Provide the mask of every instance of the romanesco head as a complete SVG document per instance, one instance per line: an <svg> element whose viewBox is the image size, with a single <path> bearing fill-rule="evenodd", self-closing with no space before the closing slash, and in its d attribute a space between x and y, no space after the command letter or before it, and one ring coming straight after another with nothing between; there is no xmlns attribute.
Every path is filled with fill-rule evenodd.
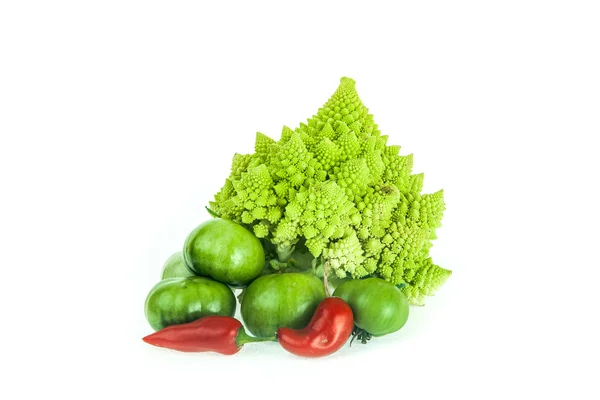
<svg viewBox="0 0 600 400"><path fill-rule="evenodd" d="M357 278L373 275L403 286L403 290L412 304L423 304L424 297L432 294L449 276L450 272L432 263L429 253L436 228L440 227L445 207L442 190L432 194L421 194L424 174L412 174L413 155L400 155L400 146L387 144L389 137L381 134L372 116L359 98L353 78L342 78L339 87L327 102L310 118L295 129L284 127L278 141L260 133L256 134L255 154L234 154L230 175L209 206L216 214L247 226L259 237L271 243L278 253L279 263L289 261L296 246L301 246L323 265L340 278L346 277Z"/></svg>

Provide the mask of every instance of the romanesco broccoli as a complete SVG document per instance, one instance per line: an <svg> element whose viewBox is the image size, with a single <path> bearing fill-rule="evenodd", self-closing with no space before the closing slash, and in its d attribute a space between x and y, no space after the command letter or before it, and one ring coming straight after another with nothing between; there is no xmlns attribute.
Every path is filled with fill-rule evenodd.
<svg viewBox="0 0 600 400"><path fill-rule="evenodd" d="M272 250L273 260L266 264L278 269L290 266L306 268L307 253L313 267L326 265L338 277L360 278L371 275L380 277L400 286L412 304L423 305L425 296L431 295L452 273L434 264L428 254L445 207L442 190L432 194L421 194L424 174L411 174L413 155L400 155L400 146L387 145L388 136L382 134L355 91L355 80L343 77L338 89L314 116L294 130L284 126L279 142L257 132L254 154L234 154L230 176L209 206L216 214L247 226Z"/></svg>

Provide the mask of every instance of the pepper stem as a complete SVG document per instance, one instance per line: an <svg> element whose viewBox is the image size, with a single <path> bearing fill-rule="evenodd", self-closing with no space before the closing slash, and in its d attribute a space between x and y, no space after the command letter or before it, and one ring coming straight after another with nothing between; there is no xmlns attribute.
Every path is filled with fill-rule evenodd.
<svg viewBox="0 0 600 400"><path fill-rule="evenodd" d="M238 347L242 347L243 345L247 343L258 342L273 341L277 341L277 338L275 336L271 337L265 337L263 338L255 337L248 335L243 327L241 327L238 331L236 338L236 343Z"/></svg>
<svg viewBox="0 0 600 400"><path fill-rule="evenodd" d="M327 297L331 297L331 295L328 282L328 277L327 272L328 274L329 261L326 261L324 265L323 272L323 280L326 296Z"/></svg>

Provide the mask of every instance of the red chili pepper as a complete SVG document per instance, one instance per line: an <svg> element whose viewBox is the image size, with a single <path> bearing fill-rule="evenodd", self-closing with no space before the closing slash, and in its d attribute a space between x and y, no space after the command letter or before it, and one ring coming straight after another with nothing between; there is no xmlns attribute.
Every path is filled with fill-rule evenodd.
<svg viewBox="0 0 600 400"><path fill-rule="evenodd" d="M206 316L192 322L183 324L171 325L143 338L145 342L155 346L167 348L184 352L206 352L211 351L227 355L231 355L237 353L245 343L264 341L274 341L276 338L257 338L249 336L245 331L240 321L234 318L226 316Z"/></svg>
<svg viewBox="0 0 600 400"><path fill-rule="evenodd" d="M354 324L353 314L349 305L343 299L336 297L327 297L318 306L309 324L304 328L299 330L295 330L288 328L280 328L277 333L278 340L282 347L291 353L299 356L310 357L319 357L331 354L341 348L347 340L352 332Z"/></svg>

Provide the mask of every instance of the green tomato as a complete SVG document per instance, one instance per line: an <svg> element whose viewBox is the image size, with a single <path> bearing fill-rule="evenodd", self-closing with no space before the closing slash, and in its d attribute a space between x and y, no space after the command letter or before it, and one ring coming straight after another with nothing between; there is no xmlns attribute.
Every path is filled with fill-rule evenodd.
<svg viewBox="0 0 600 400"><path fill-rule="evenodd" d="M308 324L318 305L325 297L325 291L323 283L316 276L300 273L281 273L261 276L250 284L245 290L241 304L241 312L244 323L250 332L258 337L273 337L280 327L288 327L294 329L299 329L304 327Z"/></svg>
<svg viewBox="0 0 600 400"><path fill-rule="evenodd" d="M167 326L190 322L205 316L212 315L234 316L236 308L236 299L231 289L227 286L209 278L195 276L191 277L169 278L161 281L152 288L145 301L145 315L149 323L154 330L159 330Z"/></svg>
<svg viewBox="0 0 600 400"><path fill-rule="evenodd" d="M251 232L242 226L231 221L218 218L207 221L200 225L189 234L184 245L183 255L188 268L197 275L208 276L218 281L237 287L245 287L262 273L265 263L265 254L260 240Z"/></svg>
<svg viewBox="0 0 600 400"><path fill-rule="evenodd" d="M405 295L393 284L379 278L372 277L362 280L351 280L343 283L334 291L333 295L341 298L349 304L354 314L355 325L374 336L381 336L395 332L402 328L407 321L409 313L409 304Z"/></svg>
<svg viewBox="0 0 600 400"><path fill-rule="evenodd" d="M169 257L165 263L163 267L161 278L162 279L172 278L177 277L184 277L195 276L187 267L184 259L182 251L178 251Z"/></svg>

